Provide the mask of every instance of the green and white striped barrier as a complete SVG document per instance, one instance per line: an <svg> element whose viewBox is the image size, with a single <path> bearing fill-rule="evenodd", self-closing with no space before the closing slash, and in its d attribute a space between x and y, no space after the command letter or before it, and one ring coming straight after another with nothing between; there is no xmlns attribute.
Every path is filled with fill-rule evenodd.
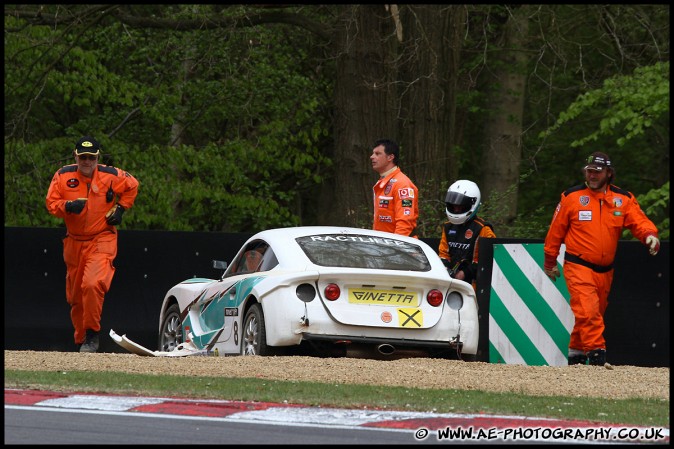
<svg viewBox="0 0 674 449"><path fill-rule="evenodd" d="M489 363L561 366L567 365L568 345L574 322L574 317L569 304L569 295L563 275L562 263L565 248L563 244L557 262L562 275L555 283L545 275L542 267L544 258L543 243L535 244L494 244L489 314Z"/></svg>

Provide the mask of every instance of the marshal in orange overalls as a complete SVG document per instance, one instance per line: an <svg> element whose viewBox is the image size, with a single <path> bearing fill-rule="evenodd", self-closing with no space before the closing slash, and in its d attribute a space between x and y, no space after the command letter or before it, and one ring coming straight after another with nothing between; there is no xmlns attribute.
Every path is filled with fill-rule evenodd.
<svg viewBox="0 0 674 449"><path fill-rule="evenodd" d="M74 329L74 339L76 344L83 344L87 330L99 332L104 297L110 287L115 270L113 263L117 253L117 228L106 222L106 215L116 203L127 210L133 206L137 193L139 183L132 175L115 167L98 164L94 169L91 177L82 176L77 164L63 166L53 176L46 198L46 206L50 214L64 219L67 233L63 241L63 255L66 266L66 297L71 309L71 318ZM86 204L80 213L66 212L66 202L86 197Z"/></svg>
<svg viewBox="0 0 674 449"><path fill-rule="evenodd" d="M373 187L374 211L373 229L402 235L415 237L418 215L418 189L411 180L397 167L393 171L383 178L379 179Z"/></svg>
<svg viewBox="0 0 674 449"><path fill-rule="evenodd" d="M640 207L635 196L629 192L610 184L604 193L592 190L585 185L580 185L564 191L554 214L544 245L546 264L556 264L562 242L566 244L564 270L564 276L570 296L570 305L575 317L575 322L570 339L569 348L586 352L599 349L606 350L606 344L603 335L605 326L603 317L608 304L607 300L613 279L613 265L618 243L624 227L629 229L636 238L644 242L649 235L657 235L657 228L646 216Z"/></svg>

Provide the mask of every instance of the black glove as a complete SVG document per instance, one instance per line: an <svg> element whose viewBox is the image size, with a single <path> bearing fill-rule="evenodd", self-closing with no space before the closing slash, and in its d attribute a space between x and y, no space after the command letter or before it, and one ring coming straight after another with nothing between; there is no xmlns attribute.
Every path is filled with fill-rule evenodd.
<svg viewBox="0 0 674 449"><path fill-rule="evenodd" d="M67 201L65 205L65 209L67 213L80 214L84 208L86 204L87 200L86 198L78 198L77 200Z"/></svg>
<svg viewBox="0 0 674 449"><path fill-rule="evenodd" d="M106 219L107 224L112 225L117 225L121 224L122 220L122 216L125 210L121 205L117 204L111 208L106 215L107 221Z"/></svg>

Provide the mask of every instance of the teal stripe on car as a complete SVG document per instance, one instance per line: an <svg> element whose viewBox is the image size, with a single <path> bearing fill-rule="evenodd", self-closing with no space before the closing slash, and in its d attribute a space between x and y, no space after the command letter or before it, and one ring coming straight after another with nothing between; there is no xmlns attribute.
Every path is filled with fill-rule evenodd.
<svg viewBox="0 0 674 449"><path fill-rule="evenodd" d="M240 320L242 314L241 307L243 303L257 284L267 277L265 276L257 276L242 280L234 284L228 289L222 291L215 294L211 300L200 306L199 317L199 326L204 332L200 335L194 335L192 341L200 350L208 346L214 338L218 336L218 332L224 327L225 311L226 308L238 308ZM183 327L188 326L194 332L190 316L188 315ZM232 295L231 290L236 290L236 294Z"/></svg>

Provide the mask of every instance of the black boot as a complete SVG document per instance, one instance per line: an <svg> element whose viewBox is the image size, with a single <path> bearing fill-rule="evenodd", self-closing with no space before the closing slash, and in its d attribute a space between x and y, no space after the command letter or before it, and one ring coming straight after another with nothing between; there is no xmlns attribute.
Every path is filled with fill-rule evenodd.
<svg viewBox="0 0 674 449"><path fill-rule="evenodd" d="M94 353L98 351L99 345L99 332L94 331L87 328L86 333L85 341L80 348L80 352Z"/></svg>
<svg viewBox="0 0 674 449"><path fill-rule="evenodd" d="M589 364L594 365L603 366L606 362L606 349L594 349L596 350L589 351L587 355L588 355Z"/></svg>
<svg viewBox="0 0 674 449"><path fill-rule="evenodd" d="M587 363L588 357L584 354L579 354L577 355L572 355L568 357L568 364L569 366L578 364L582 365L586 365Z"/></svg>

